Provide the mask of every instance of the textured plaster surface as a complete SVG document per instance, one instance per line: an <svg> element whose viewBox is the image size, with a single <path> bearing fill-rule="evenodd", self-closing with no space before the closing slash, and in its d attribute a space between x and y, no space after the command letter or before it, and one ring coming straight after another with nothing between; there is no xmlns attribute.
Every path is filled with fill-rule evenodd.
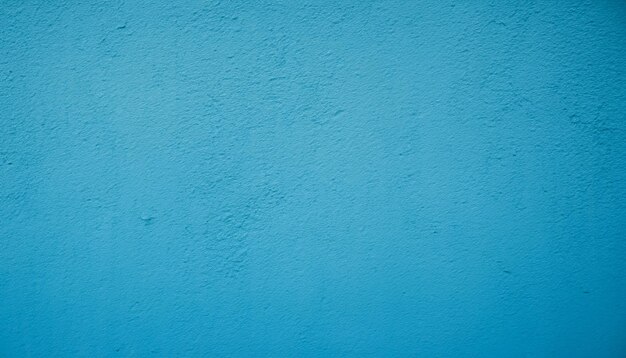
<svg viewBox="0 0 626 358"><path fill-rule="evenodd" d="M0 5L0 356L276 356L569 357L624 357L626 353L626 73L626 4L622 1L472 1L454 4L446 1L232 1L6 1Z"/></svg>

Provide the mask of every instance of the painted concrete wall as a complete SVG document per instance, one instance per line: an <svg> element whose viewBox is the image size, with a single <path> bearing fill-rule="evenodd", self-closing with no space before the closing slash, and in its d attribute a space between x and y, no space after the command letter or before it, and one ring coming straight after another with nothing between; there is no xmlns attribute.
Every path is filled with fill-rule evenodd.
<svg viewBox="0 0 626 358"><path fill-rule="evenodd" d="M626 353L626 62L626 5L623 1L465 2L456 4L439 1L242 2L196 1L2 1L0 18L0 356L189 356L625 357Z"/></svg>

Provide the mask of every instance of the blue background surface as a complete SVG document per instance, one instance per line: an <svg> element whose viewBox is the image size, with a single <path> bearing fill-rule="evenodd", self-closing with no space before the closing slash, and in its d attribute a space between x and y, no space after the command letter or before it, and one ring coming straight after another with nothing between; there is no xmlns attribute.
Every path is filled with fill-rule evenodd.
<svg viewBox="0 0 626 358"><path fill-rule="evenodd" d="M0 17L0 356L409 356L438 357L626 357L626 5L623 1L471 2L455 4L441 1L264 2L260 1L103 1L2 1Z"/></svg>

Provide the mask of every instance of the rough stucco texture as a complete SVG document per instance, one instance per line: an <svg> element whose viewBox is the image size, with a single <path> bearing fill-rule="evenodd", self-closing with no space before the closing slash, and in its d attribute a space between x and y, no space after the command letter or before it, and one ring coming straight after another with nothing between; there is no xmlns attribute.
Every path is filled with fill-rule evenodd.
<svg viewBox="0 0 626 358"><path fill-rule="evenodd" d="M457 5L440 1L242 2L161 1L146 3L130 1L2 1L0 20L0 356L406 356L445 357L624 357L626 353L626 73L626 2L599 0L519 3L472 1Z"/></svg>

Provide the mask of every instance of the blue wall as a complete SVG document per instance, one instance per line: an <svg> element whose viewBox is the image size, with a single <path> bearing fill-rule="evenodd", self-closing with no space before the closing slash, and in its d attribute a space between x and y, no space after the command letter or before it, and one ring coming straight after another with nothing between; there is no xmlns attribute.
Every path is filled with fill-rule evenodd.
<svg viewBox="0 0 626 358"><path fill-rule="evenodd" d="M0 356L277 356L570 357L625 357L626 351L626 5L623 1L467 2L457 5L440 1L238 2L162 1L146 3L131 1L2 1L0 22Z"/></svg>

